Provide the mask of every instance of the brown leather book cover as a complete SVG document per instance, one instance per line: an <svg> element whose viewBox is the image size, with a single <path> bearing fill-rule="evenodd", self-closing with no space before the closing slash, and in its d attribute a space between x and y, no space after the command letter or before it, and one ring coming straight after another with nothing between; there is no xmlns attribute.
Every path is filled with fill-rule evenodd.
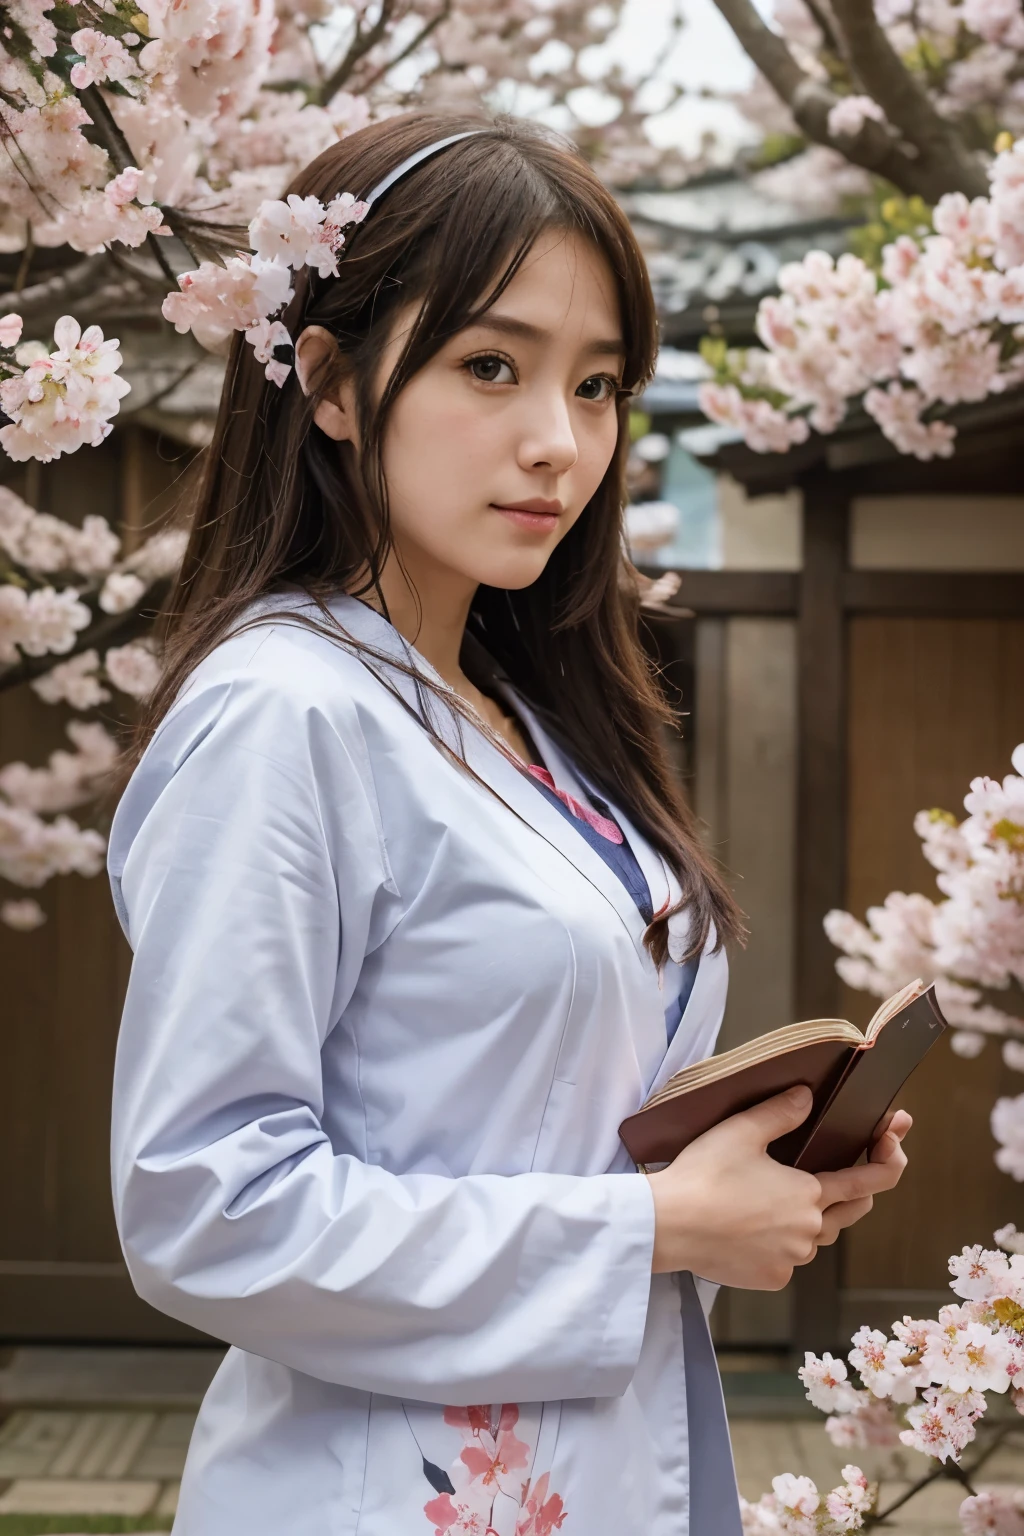
<svg viewBox="0 0 1024 1536"><path fill-rule="evenodd" d="M769 1151L780 1162L817 1173L854 1165L872 1143L895 1098L919 1062L947 1027L934 997L934 986L914 994L909 987L881 1006L865 1038L845 1021L812 1021L802 1029L806 1035L820 1024L819 1036L833 1026L833 1037L813 1039L771 1052L772 1036L763 1037L765 1054L730 1071L727 1057L719 1058L725 1074L687 1087L688 1070L665 1086L645 1107L622 1122L619 1135L636 1164L647 1166L670 1162L692 1141L727 1117L801 1083L811 1088L814 1100L806 1120L797 1130L771 1144ZM802 1027L776 1032L783 1046ZM753 1042L733 1055L756 1053L760 1042Z"/></svg>

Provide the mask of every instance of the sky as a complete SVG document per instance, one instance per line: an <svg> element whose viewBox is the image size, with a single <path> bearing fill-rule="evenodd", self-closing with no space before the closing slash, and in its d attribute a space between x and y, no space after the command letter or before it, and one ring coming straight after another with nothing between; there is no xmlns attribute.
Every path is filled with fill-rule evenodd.
<svg viewBox="0 0 1024 1536"><path fill-rule="evenodd" d="M645 75L669 37L670 19L679 2L687 19L684 32L647 91L652 113L646 125L650 138L659 146L677 145L689 155L699 151L702 133L710 129L719 137L723 158L730 159L738 146L757 136L727 101L700 98L700 91L724 96L743 89L752 78L752 67L711 0L626 0L622 21L607 44L587 51L596 80L611 57L619 59L628 70ZM539 85L537 89L519 87L495 105L500 109L548 118L557 126L566 126L544 110L545 96ZM599 123L608 119L608 100L597 87L574 93L572 108L582 120ZM343 37L351 12L342 2L325 25L313 29L319 51L327 56ZM665 83L681 83L691 95L665 112L657 110L660 101L666 100ZM758 8L770 14L773 0L755 0ZM551 42L546 47L557 51L561 45Z"/></svg>
<svg viewBox="0 0 1024 1536"><path fill-rule="evenodd" d="M658 145L678 145L689 153L698 152L702 131L710 128L734 146L755 136L728 102L698 98L702 90L724 96L747 87L754 70L712 0L682 0L687 23L673 51L658 74L668 82L683 84L692 95L666 112L654 114L647 122L647 132ZM623 21L611 45L616 56L637 73L646 71L665 44L675 0L627 0ZM574 107L584 116L584 103L574 102ZM769 1L760 8L771 10Z"/></svg>

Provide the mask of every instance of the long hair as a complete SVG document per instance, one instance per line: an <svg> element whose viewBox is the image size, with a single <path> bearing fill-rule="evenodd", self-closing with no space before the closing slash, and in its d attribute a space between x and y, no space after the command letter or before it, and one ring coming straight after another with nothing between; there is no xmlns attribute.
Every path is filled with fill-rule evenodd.
<svg viewBox="0 0 1024 1536"><path fill-rule="evenodd" d="M377 122L333 144L296 176L287 191L328 202L344 190L360 197L416 149L467 128L483 129L416 167L349 235L336 278L299 268L294 295L282 317L294 339L308 323L323 326L338 344L304 395L293 370L281 388L268 380L241 332L232 339L214 436L195 464L188 504L191 537L166 617L163 676L140 723L130 758L136 760L193 669L239 623L254 600L296 589L311 596L331 629L327 600L338 593L379 593L379 575L392 546L382 452L390 409L403 387L453 335L480 317L507 286L542 230L572 231L591 242L607 261L617 288L626 354L616 450L603 481L536 581L518 592L480 586L471 610L470 629L542 715L583 772L630 815L675 871L691 913L690 953L701 952L714 922L719 943L740 933L740 918L729 891L702 847L670 765L663 734L673 719L638 637L638 605L624 577L622 526L629 394L651 378L657 350L657 321L645 263L628 221L613 197L567 140L516 118L418 111ZM322 433L311 418L344 376L354 383L361 452ZM423 301L403 351L378 400L374 398L374 374L397 309ZM658 914L645 939L659 963L667 951L667 914ZM427 709L423 726L437 738Z"/></svg>

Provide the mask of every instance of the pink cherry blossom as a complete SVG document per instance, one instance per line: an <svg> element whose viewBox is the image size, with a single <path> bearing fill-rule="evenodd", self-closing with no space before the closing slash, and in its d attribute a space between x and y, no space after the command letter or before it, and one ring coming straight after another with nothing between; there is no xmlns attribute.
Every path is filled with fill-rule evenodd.
<svg viewBox="0 0 1024 1536"><path fill-rule="evenodd" d="M78 590L68 587L59 591L51 587L42 587L28 594L22 607L20 632L12 638L27 656L41 656L48 653L62 654L72 650L76 633L88 625L91 616L88 608L79 601Z"/></svg>
<svg viewBox="0 0 1024 1536"><path fill-rule="evenodd" d="M91 648L63 663L57 664L41 677L34 680L31 686L38 697L50 704L66 703L77 709L90 709L110 699L111 695L102 685L98 677L99 653Z"/></svg>
<svg viewBox="0 0 1024 1536"><path fill-rule="evenodd" d="M112 572L105 580L98 599L99 606L105 612L112 614L125 612L134 607L142 597L146 589L146 584L139 576L128 572Z"/></svg>
<svg viewBox="0 0 1024 1536"><path fill-rule="evenodd" d="M171 294L163 301L162 312L181 334L191 330L201 345L212 350L222 346L234 330L249 328L272 315L291 299L293 292L288 267L279 261L243 256L229 258L223 268L212 262L203 262L199 268L178 276L180 294Z"/></svg>
<svg viewBox="0 0 1024 1536"><path fill-rule="evenodd" d="M0 798L0 877L30 889L40 887L55 875L77 873L87 877L95 876L103 867L105 841L97 831L82 828L66 815L58 815L51 823L32 811L8 805Z"/></svg>
<svg viewBox="0 0 1024 1536"><path fill-rule="evenodd" d="M985 1398L979 1393L956 1394L944 1388L932 1387L925 1390L922 1401L907 1411L908 1429L900 1433L901 1442L911 1448L942 1461L959 1458L965 1448L975 1437L975 1423L985 1410Z"/></svg>
<svg viewBox="0 0 1024 1536"><path fill-rule="evenodd" d="M960 1505L959 1514L964 1536L1024 1536L1024 1490L990 1490L970 1496Z"/></svg>
<svg viewBox="0 0 1024 1536"><path fill-rule="evenodd" d="M835 1359L827 1351L820 1360L810 1352L806 1352L804 1365L798 1371L799 1378L805 1387L808 1399L815 1407L824 1412L845 1412L856 1406L860 1395L847 1378L848 1374L845 1360Z"/></svg>
<svg viewBox="0 0 1024 1536"><path fill-rule="evenodd" d="M59 748L50 754L47 766L34 768L23 762L7 762L0 770L0 793L10 806L29 812L47 814L74 808L93 796L101 782L107 778L117 762L118 750L116 741L101 723L71 720L65 728L74 750Z"/></svg>
<svg viewBox="0 0 1024 1536"><path fill-rule="evenodd" d="M954 1394L981 1393L988 1391L1005 1392L1010 1384L1012 1357L1008 1342L1002 1333L974 1320L961 1306L950 1305L939 1310L939 1328L930 1335L921 1360L922 1370L927 1371L932 1381Z"/></svg>
<svg viewBox="0 0 1024 1536"><path fill-rule="evenodd" d="M993 1135L1000 1145L995 1157L997 1166L1017 1180L1024 1181L1024 1094L1012 1098L1004 1096L997 1099L991 1113L990 1122Z"/></svg>
<svg viewBox="0 0 1024 1536"><path fill-rule="evenodd" d="M850 95L843 97L830 111L827 119L828 133L834 137L856 136L868 120L885 122L884 110L870 97L863 95Z"/></svg>
<svg viewBox="0 0 1024 1536"><path fill-rule="evenodd" d="M19 460L31 457L47 462L86 443L98 444L112 431L111 417L120 409L118 403L130 386L116 375L122 361L116 338L105 340L99 326L89 326L84 333L73 317L65 316L57 321L54 332L56 350L30 361L22 375L0 382L0 406L13 423L0 429L0 442L10 457Z"/></svg>
<svg viewBox="0 0 1024 1536"><path fill-rule="evenodd" d="M955 1293L967 1300L986 1301L1009 1294L1007 1289L1010 1273L1007 1256L1002 1252L985 1250L979 1245L963 1249L961 1254L950 1258L949 1263L950 1272L955 1278L950 1284Z"/></svg>
<svg viewBox="0 0 1024 1536"><path fill-rule="evenodd" d="M160 662L151 648L141 642L131 642L123 646L108 648L102 661L107 678L117 689L137 699L146 699L158 683L161 673Z"/></svg>
<svg viewBox="0 0 1024 1536"><path fill-rule="evenodd" d="M799 438L784 425L795 416L823 434L833 432L858 400L898 450L925 460L952 454L956 430L941 418L941 407L981 400L1024 381L1024 331L1007 336L1003 328L1024 325L1024 246L1018 232L1024 225L1024 142L998 154L991 167L991 196L969 199L959 192L940 197L933 216L933 232L918 238L902 234L882 252L880 278L858 257L814 251L779 271L780 294L762 300L755 325L764 353L753 352L702 389L701 406L711 419L737 428L755 451L783 452ZM879 117L858 97L848 97L833 107L829 118L845 132L857 132L868 117Z"/></svg>
<svg viewBox="0 0 1024 1536"><path fill-rule="evenodd" d="M16 345L20 339L23 327L23 317L17 313L8 313L0 318L0 347L10 348Z"/></svg>
<svg viewBox="0 0 1024 1536"><path fill-rule="evenodd" d="M858 1530L863 1522L863 1516L870 1511L873 1501L871 1490L867 1480L860 1468L850 1465L842 1469L843 1484L826 1495L825 1508L828 1516L839 1531Z"/></svg>
<svg viewBox="0 0 1024 1536"><path fill-rule="evenodd" d="M899 1444L900 1422L891 1404L885 1400L873 1398L867 1393L860 1393L858 1403L849 1411L831 1415L825 1425L826 1434L837 1449L863 1449L871 1447L891 1447Z"/></svg>
<svg viewBox="0 0 1024 1536"><path fill-rule="evenodd" d="M810 1478L783 1474L773 1479L773 1493L764 1495L755 1505L741 1498L741 1517L744 1536L839 1536L843 1533L863 1528L865 1517L872 1508L874 1496L868 1481L857 1466L843 1467L843 1483L823 1496Z"/></svg>
<svg viewBox="0 0 1024 1536"><path fill-rule="evenodd" d="M809 435L809 428L805 418L798 416L790 417L775 408L765 399L746 399L736 386L703 383L699 391L701 409L713 421L738 428L751 448L759 452L783 452L794 444L806 441Z"/></svg>
<svg viewBox="0 0 1024 1536"><path fill-rule="evenodd" d="M965 25L985 41L1016 49L1024 48L1024 18L1017 0L963 0L962 13Z"/></svg>
<svg viewBox="0 0 1024 1536"><path fill-rule="evenodd" d="M71 37L72 48L83 56L84 62L73 64L70 74L71 84L79 89L108 80L126 81L141 74L140 68L123 42L92 27L86 27L74 32Z"/></svg>
<svg viewBox="0 0 1024 1536"><path fill-rule="evenodd" d="M940 199L933 213L933 222L936 233L948 239L953 253L959 258L969 258L976 254L992 254L992 205L988 198L978 197L970 200L960 192L948 193Z"/></svg>
<svg viewBox="0 0 1024 1536"><path fill-rule="evenodd" d="M187 530L176 528L165 528L154 534L121 562L121 568L137 575L147 584L165 577L173 576L180 566L188 541Z"/></svg>
<svg viewBox="0 0 1024 1536"><path fill-rule="evenodd" d="M791 1474L783 1474L772 1479L773 1490L780 1505L786 1510L798 1515L808 1516L816 1513L822 1500L813 1481L805 1476L795 1476Z"/></svg>
<svg viewBox="0 0 1024 1536"><path fill-rule="evenodd" d="M0 906L0 922L18 932L29 932L45 923L46 915L39 903L31 898L5 900Z"/></svg>
<svg viewBox="0 0 1024 1536"><path fill-rule="evenodd" d="M877 1397L887 1397L896 1402L913 1402L916 1398L916 1388L913 1377L903 1362L903 1349L898 1342L890 1340L880 1331L862 1327L853 1337L854 1349L849 1352L849 1362L858 1372L867 1389Z"/></svg>

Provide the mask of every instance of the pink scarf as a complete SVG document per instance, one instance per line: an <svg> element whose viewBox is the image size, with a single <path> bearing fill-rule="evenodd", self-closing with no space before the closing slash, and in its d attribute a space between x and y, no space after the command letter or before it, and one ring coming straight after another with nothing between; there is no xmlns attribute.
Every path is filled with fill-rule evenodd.
<svg viewBox="0 0 1024 1536"><path fill-rule="evenodd" d="M622 831L616 823L583 805L572 796L557 787L549 771L540 765L529 765L528 772L541 782L563 802L575 818L584 821L602 836L620 846L624 840Z"/></svg>

